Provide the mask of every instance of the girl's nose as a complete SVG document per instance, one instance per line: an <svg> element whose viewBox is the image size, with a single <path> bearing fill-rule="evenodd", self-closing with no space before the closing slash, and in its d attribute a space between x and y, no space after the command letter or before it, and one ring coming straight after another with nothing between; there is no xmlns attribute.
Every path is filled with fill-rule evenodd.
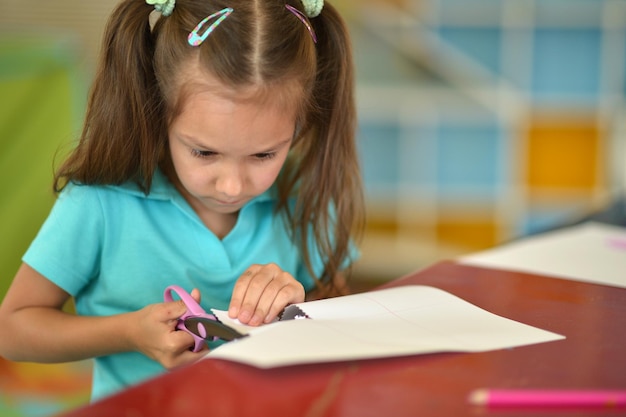
<svg viewBox="0 0 626 417"><path fill-rule="evenodd" d="M231 197L236 197L241 194L243 186L242 174L240 168L235 164L227 164L222 167L216 182L216 191L224 195Z"/></svg>

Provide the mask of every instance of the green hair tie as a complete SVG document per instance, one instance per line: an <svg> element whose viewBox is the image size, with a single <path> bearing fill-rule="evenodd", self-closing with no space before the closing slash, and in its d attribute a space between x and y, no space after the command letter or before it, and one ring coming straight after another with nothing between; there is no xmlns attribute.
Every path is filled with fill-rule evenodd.
<svg viewBox="0 0 626 417"><path fill-rule="evenodd" d="M175 4L175 0L146 0L146 4L153 5L155 10L161 13L162 16L170 16L174 10Z"/></svg>
<svg viewBox="0 0 626 417"><path fill-rule="evenodd" d="M321 12L323 8L324 4L324 0L302 0L303 5L305 13L309 18L313 18L318 16Z"/></svg>

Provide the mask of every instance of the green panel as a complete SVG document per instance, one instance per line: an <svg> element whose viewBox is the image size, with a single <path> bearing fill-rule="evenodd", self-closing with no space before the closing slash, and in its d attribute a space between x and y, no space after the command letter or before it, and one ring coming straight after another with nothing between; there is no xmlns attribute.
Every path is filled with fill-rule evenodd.
<svg viewBox="0 0 626 417"><path fill-rule="evenodd" d="M77 117L75 64L68 43L29 40L24 42L0 40L0 291L0 298L4 296L21 262L21 257L45 219L54 201L52 186L53 167L55 158L60 161L76 135Z"/></svg>

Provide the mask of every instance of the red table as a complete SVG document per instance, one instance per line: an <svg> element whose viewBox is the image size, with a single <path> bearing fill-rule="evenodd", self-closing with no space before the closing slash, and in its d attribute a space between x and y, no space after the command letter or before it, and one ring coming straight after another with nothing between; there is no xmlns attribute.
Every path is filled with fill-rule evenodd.
<svg viewBox="0 0 626 417"><path fill-rule="evenodd" d="M626 289L578 282L514 272L479 268L447 261L389 283L383 287L417 284L438 287L496 314L567 336L566 340L482 353L443 353L396 358L296 366L264 370L225 361L209 359L161 376L108 398L68 413L63 416L117 417L166 416L186 417L199 416L359 416L442 416L487 415L492 416L555 415L551 410L490 410L467 404L467 395L475 388L626 388ZM556 412L560 416L582 416L625 415L623 410L569 410Z"/></svg>

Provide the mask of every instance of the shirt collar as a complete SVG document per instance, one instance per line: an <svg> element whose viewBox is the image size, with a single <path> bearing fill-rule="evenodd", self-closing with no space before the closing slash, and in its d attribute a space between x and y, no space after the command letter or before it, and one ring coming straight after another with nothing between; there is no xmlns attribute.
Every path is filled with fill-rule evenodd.
<svg viewBox="0 0 626 417"><path fill-rule="evenodd" d="M183 197L182 196L161 170L157 168L153 176L150 192L147 196L136 182L129 181L119 185L109 185L108 187L113 188L121 192L152 200L170 200L175 201ZM276 200L277 198L276 186L274 185L267 191L256 197L246 204L247 205L260 202Z"/></svg>

